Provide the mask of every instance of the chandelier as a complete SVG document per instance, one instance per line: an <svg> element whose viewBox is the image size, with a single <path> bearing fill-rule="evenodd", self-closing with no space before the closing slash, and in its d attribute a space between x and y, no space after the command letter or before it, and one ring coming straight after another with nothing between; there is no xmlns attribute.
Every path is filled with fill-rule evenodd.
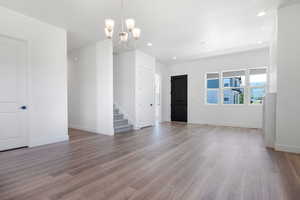
<svg viewBox="0 0 300 200"><path fill-rule="evenodd" d="M141 33L141 29L137 28L135 25L135 20L131 18L124 20L124 12L123 14L124 6L124 0L122 0L121 5L121 32L118 33L118 38L119 42L126 42L131 38L138 40L140 37ZM113 37L115 25L115 21L112 19L105 19L105 29L104 27L105 34L108 39L112 39ZM125 28L126 25L126 30Z"/></svg>

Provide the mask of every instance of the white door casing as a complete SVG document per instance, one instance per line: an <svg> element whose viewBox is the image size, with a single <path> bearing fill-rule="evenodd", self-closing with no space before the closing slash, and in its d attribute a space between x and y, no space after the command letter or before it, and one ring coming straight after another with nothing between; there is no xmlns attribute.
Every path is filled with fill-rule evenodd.
<svg viewBox="0 0 300 200"><path fill-rule="evenodd" d="M156 122L161 122L161 78L159 74L155 74L155 118Z"/></svg>
<svg viewBox="0 0 300 200"><path fill-rule="evenodd" d="M18 40L2 36L0 36L0 151L21 147L28 146L27 129L27 108L23 107L27 105L27 80L26 76L27 72L27 45L25 41Z"/></svg>
<svg viewBox="0 0 300 200"><path fill-rule="evenodd" d="M154 76L154 69L151 68L146 66L141 66L137 67L137 78L136 76L137 84L137 92L136 96L137 104L137 122L138 128L149 127L147 126L152 126L154 125L155 117L155 90L154 85L155 87Z"/></svg>

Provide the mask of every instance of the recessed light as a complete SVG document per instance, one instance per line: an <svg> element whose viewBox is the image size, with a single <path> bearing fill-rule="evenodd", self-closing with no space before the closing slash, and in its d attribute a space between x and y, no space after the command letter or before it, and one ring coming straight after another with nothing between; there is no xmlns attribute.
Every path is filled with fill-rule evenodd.
<svg viewBox="0 0 300 200"><path fill-rule="evenodd" d="M149 42L148 41L147 46L151 47L149 46L153 46L153 44Z"/></svg>
<svg viewBox="0 0 300 200"><path fill-rule="evenodd" d="M258 13L257 16L260 17L267 15L266 14L266 12L264 11L262 11Z"/></svg>
<svg viewBox="0 0 300 200"><path fill-rule="evenodd" d="M174 60L176 60L178 58L175 56L171 58Z"/></svg>
<svg viewBox="0 0 300 200"><path fill-rule="evenodd" d="M260 44L264 43L261 41L256 42L259 44Z"/></svg>

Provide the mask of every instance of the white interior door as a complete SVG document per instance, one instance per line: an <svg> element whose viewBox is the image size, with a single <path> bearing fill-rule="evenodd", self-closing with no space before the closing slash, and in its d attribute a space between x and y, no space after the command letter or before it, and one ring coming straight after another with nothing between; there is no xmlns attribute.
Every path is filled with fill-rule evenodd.
<svg viewBox="0 0 300 200"><path fill-rule="evenodd" d="M154 70L150 68L144 67L138 67L137 72L137 89L138 87L137 96L137 103L138 107L137 112L137 119L139 128L141 128L154 125L155 117L155 105L154 84Z"/></svg>
<svg viewBox="0 0 300 200"><path fill-rule="evenodd" d="M27 139L26 106L26 85L26 43L22 41L12 39L0 36L0 151L16 148L20 147L27 146Z"/></svg>

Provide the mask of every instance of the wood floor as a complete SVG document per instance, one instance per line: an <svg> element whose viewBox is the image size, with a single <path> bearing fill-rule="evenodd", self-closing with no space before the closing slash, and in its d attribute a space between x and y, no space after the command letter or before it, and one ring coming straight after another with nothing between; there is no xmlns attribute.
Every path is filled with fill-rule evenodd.
<svg viewBox="0 0 300 200"><path fill-rule="evenodd" d="M36 148L0 153L0 199L41 200L54 200L58 199L71 200L112 200L144 200L148 199L155 200L277 200L300 200L300 155L272 151L264 148L261 133L256 129L249 129L164 123L159 126L119 135L112 137L85 133L81 131L71 130L71 142L60 143Z"/></svg>

